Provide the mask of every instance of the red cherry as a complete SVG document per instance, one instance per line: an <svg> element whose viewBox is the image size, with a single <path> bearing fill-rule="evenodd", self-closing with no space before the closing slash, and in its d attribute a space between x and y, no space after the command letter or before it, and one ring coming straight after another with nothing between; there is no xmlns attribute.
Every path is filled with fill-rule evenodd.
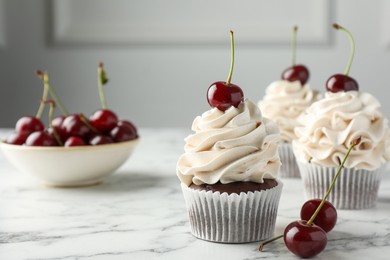
<svg viewBox="0 0 390 260"><path fill-rule="evenodd" d="M244 97L243 91L238 86L233 84L227 85L226 82L219 81L214 83L208 88L207 95L207 99L210 106L215 107L222 111L224 111L233 106L237 108L239 104L243 101Z"/></svg>
<svg viewBox="0 0 390 260"><path fill-rule="evenodd" d="M9 136L8 137L6 140L6 143L11 144L17 145L21 145L24 144L29 134L17 132L15 132Z"/></svg>
<svg viewBox="0 0 390 260"><path fill-rule="evenodd" d="M66 117L64 116L59 116L55 118L54 118L51 123L51 127L55 129L62 142L65 142L67 138L67 135L62 125Z"/></svg>
<svg viewBox="0 0 390 260"><path fill-rule="evenodd" d="M291 223L285 228L284 235L284 241L287 247L291 252L300 257L305 258L309 258L314 256L318 254L323 251L327 243L327 239L326 232L318 226L314 224L308 226L306 220L299 220Z"/></svg>
<svg viewBox="0 0 390 260"><path fill-rule="evenodd" d="M95 135L94 137L90 139L89 144L92 145L97 145L110 144L114 142L111 137L102 135Z"/></svg>
<svg viewBox="0 0 390 260"><path fill-rule="evenodd" d="M116 142L122 142L132 140L136 138L137 136L136 132L132 131L134 130L130 128L127 126L123 125L121 126L117 126L112 129L110 133L111 136L115 143Z"/></svg>
<svg viewBox="0 0 390 260"><path fill-rule="evenodd" d="M45 127L41 120L39 118L28 116L23 116L25 117L21 117L17 122L15 127L15 131L19 133L29 134L33 132L39 131L43 131Z"/></svg>
<svg viewBox="0 0 390 260"><path fill-rule="evenodd" d="M25 145L30 146L56 146L58 145L54 137L45 131L38 131L30 134L26 140Z"/></svg>
<svg viewBox="0 0 390 260"><path fill-rule="evenodd" d="M79 115L75 114L74 115L70 115L66 117L62 123L62 130L64 134L65 132L66 137L75 136L80 136L78 137L84 138L88 137L91 131L90 130L87 125L83 122Z"/></svg>
<svg viewBox="0 0 390 260"><path fill-rule="evenodd" d="M291 67L290 67L283 71L281 78L284 80L286 80L292 82L300 80L301 85L303 85L308 81L309 77L309 70L303 65L295 65Z"/></svg>
<svg viewBox="0 0 390 260"><path fill-rule="evenodd" d="M326 90L334 93L342 91L358 91L359 87L357 81L351 77L341 74L335 74L328 79L326 83Z"/></svg>
<svg viewBox="0 0 390 260"><path fill-rule="evenodd" d="M65 147L76 146L83 146L87 145L83 139L77 136L72 136L68 138L64 144Z"/></svg>
<svg viewBox="0 0 390 260"><path fill-rule="evenodd" d="M332 230L336 224L337 220L337 212L335 208L329 201L325 201L325 202L319 213L314 220L314 224L318 225L319 226L326 232L328 232ZM301 214L301 219L304 220L308 221L314 213L320 204L322 200L320 199L312 199L304 203L301 209L300 216Z"/></svg>
<svg viewBox="0 0 390 260"><path fill-rule="evenodd" d="M107 109L101 109L92 114L89 119L92 126L96 128L98 130L104 132L108 132L112 129L117 125L118 119L117 115L112 111Z"/></svg>
<svg viewBox="0 0 390 260"><path fill-rule="evenodd" d="M125 126L129 128L134 132L135 132L138 137L137 133L137 129L133 123L127 120L120 120L119 122L118 120L117 126Z"/></svg>

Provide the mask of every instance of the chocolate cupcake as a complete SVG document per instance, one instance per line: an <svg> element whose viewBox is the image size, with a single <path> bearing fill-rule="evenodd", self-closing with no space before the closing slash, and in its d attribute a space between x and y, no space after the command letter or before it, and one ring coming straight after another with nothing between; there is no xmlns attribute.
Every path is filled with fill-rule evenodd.
<svg viewBox="0 0 390 260"><path fill-rule="evenodd" d="M194 120L192 129L195 133L186 138L185 152L179 159L177 165L177 174L182 183L182 189L188 210L192 234L198 238L214 242L231 243L241 243L257 241L269 238L273 235L278 206L282 188L282 183L276 178L281 164L278 153L279 131L276 125L270 121L263 118L257 106L247 99L236 107L232 106L225 111L214 108L206 112Z"/></svg>

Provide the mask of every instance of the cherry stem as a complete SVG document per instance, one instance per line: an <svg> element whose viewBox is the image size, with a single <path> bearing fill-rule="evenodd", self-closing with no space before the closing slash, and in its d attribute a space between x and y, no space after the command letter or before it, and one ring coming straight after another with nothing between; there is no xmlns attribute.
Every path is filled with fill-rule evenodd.
<svg viewBox="0 0 390 260"><path fill-rule="evenodd" d="M268 244L283 237L285 235L280 235L278 236L266 241L263 243L259 245L259 251L263 252L261 251L263 251L263 247Z"/></svg>
<svg viewBox="0 0 390 260"><path fill-rule="evenodd" d="M95 127L91 125L87 117L82 113L79 114L79 115L82 122L92 131L97 134L101 134L101 132L95 128Z"/></svg>
<svg viewBox="0 0 390 260"><path fill-rule="evenodd" d="M106 73L103 68L103 64L101 61L98 66L98 87L101 104L103 109L107 109L107 105L103 89L103 86L108 82L108 78L106 77Z"/></svg>
<svg viewBox="0 0 390 260"><path fill-rule="evenodd" d="M332 181L324 197L314 213L313 214L307 223L307 225L312 225L315 219L319 213L325 202L330 194L331 190L332 190L336 180L340 174L343 167L350 153L355 146L360 143L361 139L361 137L359 137L351 141L350 145L345 155L343 160L339 166L336 174L332 180Z"/></svg>
<svg viewBox="0 0 390 260"><path fill-rule="evenodd" d="M41 101L40 103L39 108L37 112L35 117L37 118L41 118L42 114L44 110L45 104L45 102L41 102L44 100L48 100L47 99L49 93L49 89L47 85L48 84L44 84L44 88Z"/></svg>
<svg viewBox="0 0 390 260"><path fill-rule="evenodd" d="M56 93L52 88L49 83L49 76L47 71L46 70L43 74L40 70L37 70L36 73L37 77L43 81L45 88L47 88L50 94L53 98L55 102L59 107L63 114L66 116L69 114L68 110L67 110L58 97Z"/></svg>
<svg viewBox="0 0 390 260"><path fill-rule="evenodd" d="M227 80L226 81L226 85L229 86L231 82L232 75L234 66L234 35L233 31L230 31L231 47L231 60L230 69Z"/></svg>
<svg viewBox="0 0 390 260"><path fill-rule="evenodd" d="M63 146L63 144L56 130L52 125L53 116L55 107L55 101L53 100L49 100L43 99L40 103L44 105L48 103L50 104L49 115L49 127L52 129L54 138L55 138L58 145Z"/></svg>
<svg viewBox="0 0 390 260"><path fill-rule="evenodd" d="M296 26L293 27L292 42L292 65L295 66L296 64L296 37L298 29L298 27Z"/></svg>
<svg viewBox="0 0 390 260"><path fill-rule="evenodd" d="M350 69L351 66L353 61L355 50L355 45L354 40L352 35L348 30L341 26L337 24L333 24L333 26L335 29L344 31L347 35L350 41L351 45L351 49L349 61L348 63L344 74L347 76L348 76Z"/></svg>

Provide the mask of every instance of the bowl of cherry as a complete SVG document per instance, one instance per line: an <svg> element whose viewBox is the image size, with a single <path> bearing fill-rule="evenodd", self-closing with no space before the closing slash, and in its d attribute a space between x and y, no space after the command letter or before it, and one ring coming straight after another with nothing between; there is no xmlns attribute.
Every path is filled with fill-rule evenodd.
<svg viewBox="0 0 390 260"><path fill-rule="evenodd" d="M48 186L61 187L71 187L86 186L100 183L105 178L125 163L133 152L139 141L137 130L133 123L128 120L120 120L116 114L107 108L103 92L103 86L108 82L103 69L103 64L99 64L98 70L99 78L99 93L103 106L88 117L81 113L69 113L49 84L48 73L37 72L38 77L43 81L44 89L42 99L38 111L35 116L23 116L17 122L13 133L0 143L0 147L4 155L14 167L21 171L34 175ZM50 104L48 126L46 127L41 118L43 112L47 104ZM54 109L57 105L64 114L53 118ZM48 100L49 95L53 98Z"/></svg>

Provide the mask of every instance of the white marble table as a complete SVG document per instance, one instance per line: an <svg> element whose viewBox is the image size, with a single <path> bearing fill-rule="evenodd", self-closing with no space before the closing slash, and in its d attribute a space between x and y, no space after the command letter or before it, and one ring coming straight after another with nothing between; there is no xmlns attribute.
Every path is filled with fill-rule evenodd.
<svg viewBox="0 0 390 260"><path fill-rule="evenodd" d="M195 238L190 233L189 224L179 182L175 174L175 166L178 156L183 152L184 138L191 130L165 129L141 129L142 140L132 158L121 168L101 185L92 187L71 189L58 189L44 187L35 179L26 174L16 171L0 153L0 260L29 259L61 260L132 259L189 259L225 259L298 259L291 254L280 240L268 246L263 253L257 251L258 243L229 245L206 242ZM349 211L339 211L339 221L334 230L329 234L327 248L316 259L390 259L390 170L382 180L377 206L371 210ZM299 209L304 201L301 180L285 180L276 226L276 234L280 234L288 223L299 218ZM7 134L2 130L0 136Z"/></svg>

